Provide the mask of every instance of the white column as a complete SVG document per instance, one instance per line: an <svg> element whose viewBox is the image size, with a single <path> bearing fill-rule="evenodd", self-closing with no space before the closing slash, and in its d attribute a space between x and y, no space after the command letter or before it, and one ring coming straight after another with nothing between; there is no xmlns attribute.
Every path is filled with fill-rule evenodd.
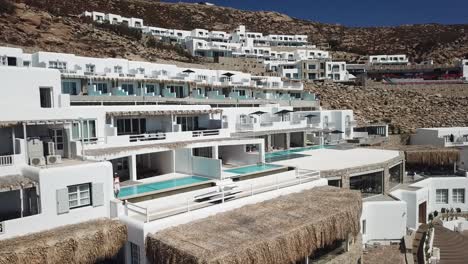
<svg viewBox="0 0 468 264"><path fill-rule="evenodd" d="M128 157L129 171L130 180L133 181L137 181L137 174L136 159L136 155L134 154Z"/></svg>
<svg viewBox="0 0 468 264"><path fill-rule="evenodd" d="M26 124L27 123L23 122L23 135L24 139L25 151L24 156L25 154L26 163L29 164L29 153L28 153L29 151L27 139L27 133Z"/></svg>
<svg viewBox="0 0 468 264"><path fill-rule="evenodd" d="M15 142L16 140L15 131L15 127L12 127L12 143L13 155L17 154L16 153L16 146Z"/></svg>
<svg viewBox="0 0 468 264"><path fill-rule="evenodd" d="M215 159L219 159L218 148L218 146L213 146L212 149L212 158Z"/></svg>

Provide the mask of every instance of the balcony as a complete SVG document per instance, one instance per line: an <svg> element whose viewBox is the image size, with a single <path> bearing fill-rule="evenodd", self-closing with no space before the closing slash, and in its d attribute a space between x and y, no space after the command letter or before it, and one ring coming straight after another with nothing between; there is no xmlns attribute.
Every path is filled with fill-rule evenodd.
<svg viewBox="0 0 468 264"><path fill-rule="evenodd" d="M141 145L159 143L165 143L180 142L198 140L208 139L213 138L226 138L230 136L228 129L212 129L208 130L183 131L179 132L166 132L148 133L133 135L122 135L108 136L102 140L96 142L92 142L86 143L85 149L98 149L104 147L124 146Z"/></svg>
<svg viewBox="0 0 468 264"><path fill-rule="evenodd" d="M274 130L296 129L307 128L307 120L303 119L304 120L293 120L281 121L278 117L270 120L264 120L259 123L255 123L251 122L247 123L236 123L236 130L239 132L244 132L251 131L256 132Z"/></svg>

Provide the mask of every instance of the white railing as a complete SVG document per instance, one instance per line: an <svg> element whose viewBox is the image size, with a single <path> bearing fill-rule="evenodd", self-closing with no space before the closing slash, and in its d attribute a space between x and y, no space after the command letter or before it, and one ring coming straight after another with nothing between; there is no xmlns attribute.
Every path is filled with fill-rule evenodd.
<svg viewBox="0 0 468 264"><path fill-rule="evenodd" d="M150 141L161 140L165 140L166 138L166 133L162 132L158 133L144 134L134 135L130 135L129 137L129 141L132 142Z"/></svg>
<svg viewBox="0 0 468 264"><path fill-rule="evenodd" d="M5 156L0 156L0 166L10 166L14 164L14 156L12 155L7 155Z"/></svg>
<svg viewBox="0 0 468 264"><path fill-rule="evenodd" d="M163 210L151 210L150 208L137 205L126 200L125 203L127 210L133 212L144 217L146 223L148 222L171 216L185 213L199 209L216 205L220 203L224 203L242 198L254 196L254 195L277 190L284 188L303 184L320 179L320 172L307 170L296 170L296 175L295 179L284 181L279 181L280 176L276 175L275 182L270 184L258 186L250 185L240 189L235 189L227 191L221 186L221 191L211 196L212 198L206 201L197 202L197 197L188 198L185 205ZM230 194L233 190L236 194Z"/></svg>
<svg viewBox="0 0 468 264"><path fill-rule="evenodd" d="M193 131L192 133L192 137L196 137L213 136L217 136L221 133L220 132L219 130L203 130L199 131Z"/></svg>

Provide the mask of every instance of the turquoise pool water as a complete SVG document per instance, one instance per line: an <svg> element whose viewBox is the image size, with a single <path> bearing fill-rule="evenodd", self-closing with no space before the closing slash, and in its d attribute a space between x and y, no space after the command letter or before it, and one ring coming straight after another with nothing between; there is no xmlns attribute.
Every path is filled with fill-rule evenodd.
<svg viewBox="0 0 468 264"><path fill-rule="evenodd" d="M265 162L269 163L279 161L292 159L310 156L310 155L294 153L284 153L280 154L274 153L267 153L269 154L265 154Z"/></svg>
<svg viewBox="0 0 468 264"><path fill-rule="evenodd" d="M187 177L164 181L138 185L126 187L122 187L120 192L118 196L119 198L156 191L176 187L198 183L210 180L211 179L195 176Z"/></svg>
<svg viewBox="0 0 468 264"><path fill-rule="evenodd" d="M317 146L304 147L300 148L296 148L282 151L278 151L265 154L265 162L271 162L285 160L303 157L310 156L306 154L298 154L298 153L310 150L326 148L331 148L332 146L321 145L317 145Z"/></svg>
<svg viewBox="0 0 468 264"><path fill-rule="evenodd" d="M254 165L243 167L225 170L223 171L227 172L241 175L246 174L254 173L272 169L277 168L284 167L280 165L270 164L260 164L258 165Z"/></svg>

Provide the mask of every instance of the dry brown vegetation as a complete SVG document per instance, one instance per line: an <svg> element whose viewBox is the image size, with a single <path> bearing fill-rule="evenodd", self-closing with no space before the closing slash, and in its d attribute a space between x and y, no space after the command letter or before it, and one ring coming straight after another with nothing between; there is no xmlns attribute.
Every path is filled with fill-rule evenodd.
<svg viewBox="0 0 468 264"><path fill-rule="evenodd" d="M468 56L468 24L462 25L442 25L436 24L406 25L395 27L370 27L353 28L339 25L319 23L305 20L297 19L276 12L260 11L255 12L215 6L209 6L181 3L174 4L143 0L76 0L72 1L52 0L22 0L22 1L60 15L78 14L86 10L109 12L131 17L139 17L144 18L146 24L172 28L186 29L203 28L229 31L240 24L246 25L250 30L265 33L307 34L313 44L329 43L333 50L350 53L348 59L355 60L360 56L370 54L386 54L403 53L407 54L416 61L431 59L441 63L450 62L454 59Z"/></svg>

